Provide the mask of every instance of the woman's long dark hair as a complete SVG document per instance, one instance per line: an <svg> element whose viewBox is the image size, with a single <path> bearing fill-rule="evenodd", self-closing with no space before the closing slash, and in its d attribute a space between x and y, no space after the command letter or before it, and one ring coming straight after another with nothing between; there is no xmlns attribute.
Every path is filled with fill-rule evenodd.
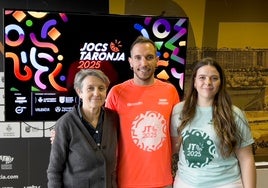
<svg viewBox="0 0 268 188"><path fill-rule="evenodd" d="M197 62L193 70L190 80L190 85L187 94L185 98L185 103L182 110L181 117L181 124L178 129L179 136L183 129L191 122L194 117L196 113L196 109L198 97L198 93L194 86L194 82L198 69L203 66L208 65L212 66L216 68L220 76L220 85L218 93L215 95L214 100L212 107L213 109L213 113L212 117L213 117L214 128L217 135L220 140L220 148L221 154L225 157L230 156L235 150L239 142L241 137L238 133L236 124L234 119L231 98L226 89L226 80L224 72L221 67L216 61L209 57L207 57Z"/></svg>

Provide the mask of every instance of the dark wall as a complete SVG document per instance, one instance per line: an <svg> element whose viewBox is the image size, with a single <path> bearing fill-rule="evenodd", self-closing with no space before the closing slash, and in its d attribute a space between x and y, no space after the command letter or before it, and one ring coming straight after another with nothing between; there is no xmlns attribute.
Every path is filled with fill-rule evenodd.
<svg viewBox="0 0 268 188"><path fill-rule="evenodd" d="M67 11L74 12L89 12L108 13L109 11L109 0L3 0L1 1L0 2L0 7L3 8L18 8L27 9L46 10Z"/></svg>

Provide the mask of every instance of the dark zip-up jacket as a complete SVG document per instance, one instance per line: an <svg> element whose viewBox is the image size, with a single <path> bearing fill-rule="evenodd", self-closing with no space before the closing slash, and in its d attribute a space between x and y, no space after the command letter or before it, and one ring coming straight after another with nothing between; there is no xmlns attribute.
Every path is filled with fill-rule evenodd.
<svg viewBox="0 0 268 188"><path fill-rule="evenodd" d="M101 146L99 148L82 122L76 107L71 111L66 113L56 122L55 129L56 135L52 144L49 163L47 171L48 183L48 188L113 188L117 187L116 178L116 167L117 159L116 157L119 123L119 118L116 112L104 107L104 112L103 129Z"/></svg>

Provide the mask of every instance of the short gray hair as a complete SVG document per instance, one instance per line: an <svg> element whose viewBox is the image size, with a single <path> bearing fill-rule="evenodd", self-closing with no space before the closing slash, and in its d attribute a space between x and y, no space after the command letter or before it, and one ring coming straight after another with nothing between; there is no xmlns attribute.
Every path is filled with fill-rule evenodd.
<svg viewBox="0 0 268 188"><path fill-rule="evenodd" d="M103 82L106 86L108 88L110 84L110 80L109 79L103 71L96 69L82 69L76 73L74 80L74 87L75 91L77 89L81 89L82 87L82 83L84 79L88 76L94 76L102 80Z"/></svg>

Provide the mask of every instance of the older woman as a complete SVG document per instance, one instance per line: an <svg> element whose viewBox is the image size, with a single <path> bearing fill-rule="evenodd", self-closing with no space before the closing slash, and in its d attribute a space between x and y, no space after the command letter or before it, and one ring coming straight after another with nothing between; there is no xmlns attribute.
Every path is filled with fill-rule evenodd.
<svg viewBox="0 0 268 188"><path fill-rule="evenodd" d="M119 119L116 112L104 107L103 105L105 101L108 87L110 83L109 79L102 71L94 69L81 69L76 75L74 81L74 88L80 100L79 104L75 106L72 111L66 113L56 122L55 129L55 137L51 146L51 150L49 164L47 172L48 182L48 188L57 188L62 187L67 188L71 187L88 188L110 188L117 187L116 178L116 165L117 161L116 157L117 147L117 133L119 125Z"/></svg>

